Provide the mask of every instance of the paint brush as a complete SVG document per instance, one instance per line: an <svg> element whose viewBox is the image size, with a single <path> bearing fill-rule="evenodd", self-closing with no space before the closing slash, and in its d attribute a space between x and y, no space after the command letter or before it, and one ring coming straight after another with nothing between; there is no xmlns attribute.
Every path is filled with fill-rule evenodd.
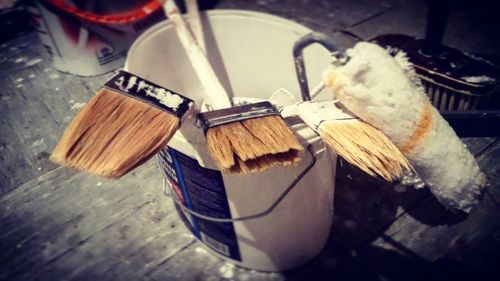
<svg viewBox="0 0 500 281"><path fill-rule="evenodd" d="M200 113L200 118L205 129L209 151L217 166L222 172L239 173L245 173L263 170L271 166L292 164L300 160L299 153L304 149L293 133L283 120L279 113L271 104L266 102L242 106L233 107L229 96L216 75L203 51L200 47L184 21L174 1L168 0L163 2L164 10L175 27L177 34L206 93L211 93L205 97L205 101L214 111Z"/></svg>
<svg viewBox="0 0 500 281"><path fill-rule="evenodd" d="M314 32L301 37L294 45L293 51L295 66L303 101L297 105L297 113L306 124L318 133L326 145L347 161L372 176L378 176L386 180L391 181L398 179L405 170L411 170L409 163L396 146L379 130L358 118L348 111L337 101L311 101L325 88L325 84L321 81L310 94L303 55L303 50L314 43L318 43L330 51L335 63L345 63L346 55L338 51L335 43L326 35Z"/></svg>
<svg viewBox="0 0 500 281"><path fill-rule="evenodd" d="M121 71L110 80L97 93L81 110L66 129L58 144L52 153L50 159L57 163L102 176L111 177L119 177L123 175L150 158L169 141L180 126L182 117L186 115L193 104L191 100L174 92L125 71Z"/></svg>
<svg viewBox="0 0 500 281"><path fill-rule="evenodd" d="M388 181L393 181L400 178L405 170L412 170L407 160L398 149L383 133L344 110L339 107L335 101L310 101L297 104L298 113L302 120L311 128L320 135L323 141L339 155L348 162L356 166L368 174L375 177L378 176Z"/></svg>

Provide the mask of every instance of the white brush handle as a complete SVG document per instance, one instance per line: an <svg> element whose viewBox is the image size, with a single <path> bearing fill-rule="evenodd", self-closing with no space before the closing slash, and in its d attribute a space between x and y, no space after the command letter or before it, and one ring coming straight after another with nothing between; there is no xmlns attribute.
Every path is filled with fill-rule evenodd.
<svg viewBox="0 0 500 281"><path fill-rule="evenodd" d="M205 99L210 101L214 109L222 109L231 107L231 102L226 91L221 84L204 53L184 21L174 0L166 0L163 4L164 11L172 22L177 32L177 34L183 46L196 73L204 88L206 93L210 93L210 96L205 96Z"/></svg>
<svg viewBox="0 0 500 281"><path fill-rule="evenodd" d="M338 108L334 101L322 101L320 102L308 101L297 104L298 113L301 119L310 127L316 131L320 125L324 121L338 121L356 119L356 117L349 114L345 112Z"/></svg>
<svg viewBox="0 0 500 281"><path fill-rule="evenodd" d="M185 3L186 3L187 13L189 17L189 25L192 32L198 44L204 53L206 54L206 44L204 38L203 29L200 16L197 0L186 0Z"/></svg>

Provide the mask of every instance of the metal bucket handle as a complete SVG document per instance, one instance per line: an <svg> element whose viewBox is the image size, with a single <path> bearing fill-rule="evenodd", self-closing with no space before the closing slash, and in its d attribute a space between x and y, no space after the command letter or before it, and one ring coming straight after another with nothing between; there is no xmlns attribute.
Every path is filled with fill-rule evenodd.
<svg viewBox="0 0 500 281"><path fill-rule="evenodd" d="M303 50L307 47L314 43L318 43L324 47L333 54L338 53L338 48L336 43L328 36L322 33L316 32L312 32L303 36L298 40L295 43L293 47L293 54L296 73L300 88L302 96L303 101L310 101L311 99L308 83L303 55Z"/></svg>
<svg viewBox="0 0 500 281"><path fill-rule="evenodd" d="M159 156L157 156L159 166L163 174L163 192L165 196L172 197L175 203L184 211L190 214L195 216L209 221L218 222L224 222L222 223L240 221L253 219L265 216L272 212L283 200L288 194L307 173L312 169L315 164L317 159L313 150L312 145L308 145L307 149L312 157L311 161L308 165L292 182L280 195L267 209L256 214L234 218L218 218L204 215L200 213L194 211L184 206L176 193L169 190L166 183L166 175L162 166L163 164Z"/></svg>

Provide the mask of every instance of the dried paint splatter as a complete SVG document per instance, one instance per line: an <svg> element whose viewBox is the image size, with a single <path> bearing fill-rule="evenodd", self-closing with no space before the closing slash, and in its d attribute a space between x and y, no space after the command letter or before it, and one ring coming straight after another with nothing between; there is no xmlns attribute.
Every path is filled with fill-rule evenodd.
<svg viewBox="0 0 500 281"><path fill-rule="evenodd" d="M83 103L75 103L71 106L71 110L79 110L87 103L81 102Z"/></svg>
<svg viewBox="0 0 500 281"><path fill-rule="evenodd" d="M219 271L224 278L230 279L234 277L234 265L227 263L225 263L219 270Z"/></svg>
<svg viewBox="0 0 500 281"><path fill-rule="evenodd" d="M35 65L43 61L43 60L39 58L34 58L36 59L32 59L25 63L25 66L30 67Z"/></svg>

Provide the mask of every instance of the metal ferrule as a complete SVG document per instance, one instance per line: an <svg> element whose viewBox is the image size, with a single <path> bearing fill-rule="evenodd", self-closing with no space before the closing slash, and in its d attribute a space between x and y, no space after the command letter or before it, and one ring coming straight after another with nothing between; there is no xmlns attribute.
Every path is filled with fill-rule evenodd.
<svg viewBox="0 0 500 281"><path fill-rule="evenodd" d="M280 115L280 112L269 102L266 101L238 106L225 109L216 110L200 113L198 115L198 125L206 132L209 128L226 124L256 118L275 115Z"/></svg>

